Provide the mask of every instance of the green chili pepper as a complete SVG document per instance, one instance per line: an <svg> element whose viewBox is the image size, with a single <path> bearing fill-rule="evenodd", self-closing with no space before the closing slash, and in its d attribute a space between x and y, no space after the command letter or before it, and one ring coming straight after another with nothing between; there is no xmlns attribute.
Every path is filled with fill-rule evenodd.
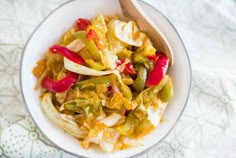
<svg viewBox="0 0 236 158"><path fill-rule="evenodd" d="M171 79L169 79L169 80L163 88L159 93L158 95L160 99L164 102L168 102L173 96L173 88Z"/></svg>
<svg viewBox="0 0 236 158"><path fill-rule="evenodd" d="M72 41L75 39L79 38L86 46L94 58L95 60L100 61L102 56L101 52L100 52L95 44L92 40L88 40L86 37L87 34L86 31L80 31L76 33L71 37Z"/></svg>
<svg viewBox="0 0 236 158"><path fill-rule="evenodd" d="M133 84L133 88L138 92L140 92L144 89L147 76L147 70L143 65L139 64L137 66L137 77Z"/></svg>
<svg viewBox="0 0 236 158"><path fill-rule="evenodd" d="M92 59L86 59L85 61L89 66L90 67L96 70L104 70L105 68L101 63L97 62Z"/></svg>
<svg viewBox="0 0 236 158"><path fill-rule="evenodd" d="M116 75L112 74L113 75L106 76L102 76L96 77L86 80L78 82L77 82L75 86L78 86L80 88L85 84L92 84L90 83L95 84L103 84L103 83L107 85L108 86L112 83L116 81Z"/></svg>

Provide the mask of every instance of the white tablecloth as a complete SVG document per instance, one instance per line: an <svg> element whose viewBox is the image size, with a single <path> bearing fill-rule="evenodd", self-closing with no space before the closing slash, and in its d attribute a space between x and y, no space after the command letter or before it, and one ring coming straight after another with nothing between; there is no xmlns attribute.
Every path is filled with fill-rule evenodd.
<svg viewBox="0 0 236 158"><path fill-rule="evenodd" d="M143 158L176 158L183 157L200 158L204 157L211 158L215 157L220 158L236 158L236 152L236 60L236 0L177 0L146 0L146 2L161 11L173 23L183 40L185 44L191 60L193 72L193 84L189 101L185 110L182 116L174 128L166 138L152 150L141 156ZM49 144L36 128L26 111L21 96L19 85L19 65L21 53L25 43L31 33L44 17L48 15L51 11L67 0L0 0L0 157L8 157L19 158L17 157L35 158L44 157L63 158L74 157Z"/></svg>

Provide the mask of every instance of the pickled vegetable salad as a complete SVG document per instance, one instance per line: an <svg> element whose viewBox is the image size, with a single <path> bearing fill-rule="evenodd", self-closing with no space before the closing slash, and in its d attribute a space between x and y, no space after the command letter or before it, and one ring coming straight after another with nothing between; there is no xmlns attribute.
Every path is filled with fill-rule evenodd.
<svg viewBox="0 0 236 158"><path fill-rule="evenodd" d="M168 58L163 54L155 49L147 36L139 30L135 22L131 21L128 22L120 21L117 17L111 18L101 15L99 15L89 20L81 18L77 20L75 25L64 34L61 40L57 44L50 47L44 58L39 61L33 70L33 74L38 78L35 89L42 87L41 99L42 101L42 108L49 118L70 134L80 140L82 147L86 149L93 143L100 145L105 152L113 152L139 145L138 141L143 137L149 133L161 122L163 114L167 104L173 96L173 91L171 78L166 74L168 67Z"/></svg>

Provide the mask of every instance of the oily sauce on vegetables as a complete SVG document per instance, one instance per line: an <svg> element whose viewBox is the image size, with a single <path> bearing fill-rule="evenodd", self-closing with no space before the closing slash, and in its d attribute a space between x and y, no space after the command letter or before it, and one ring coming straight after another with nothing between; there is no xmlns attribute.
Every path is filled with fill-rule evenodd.
<svg viewBox="0 0 236 158"><path fill-rule="evenodd" d="M108 17L101 14L89 19L79 18L75 23L62 37L56 44L50 46L44 57L36 63L33 73L37 79L35 89L41 88L41 98L42 108L49 118L68 133L78 139L82 147L88 149L91 143L97 144L106 152L113 152L140 145L139 140L151 132L161 121L166 106L173 96L173 87L171 77L167 74L168 66L168 59L163 53L159 52L153 46L151 41L144 32L140 31L137 25L134 21L121 21L118 16Z"/></svg>

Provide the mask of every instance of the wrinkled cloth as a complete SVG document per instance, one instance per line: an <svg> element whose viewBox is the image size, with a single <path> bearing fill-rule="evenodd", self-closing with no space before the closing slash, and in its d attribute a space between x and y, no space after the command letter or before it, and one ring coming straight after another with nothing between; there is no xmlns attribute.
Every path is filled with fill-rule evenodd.
<svg viewBox="0 0 236 158"><path fill-rule="evenodd" d="M189 54L192 65L193 77L191 93L189 100L182 116L173 129L165 139L151 150L140 156L142 158L178 158L182 157L189 158L236 158L236 68L236 0L188 0L144 0L149 4L163 13L172 23L179 33L184 43ZM21 95L19 83L19 74L20 58L24 46L28 38L37 25L55 8L67 0L43 0L39 1L31 0L1 0L0 3L0 157L25 158L37 158L41 157L46 158L65 158L74 157L53 146L42 135L35 126L25 108Z"/></svg>

